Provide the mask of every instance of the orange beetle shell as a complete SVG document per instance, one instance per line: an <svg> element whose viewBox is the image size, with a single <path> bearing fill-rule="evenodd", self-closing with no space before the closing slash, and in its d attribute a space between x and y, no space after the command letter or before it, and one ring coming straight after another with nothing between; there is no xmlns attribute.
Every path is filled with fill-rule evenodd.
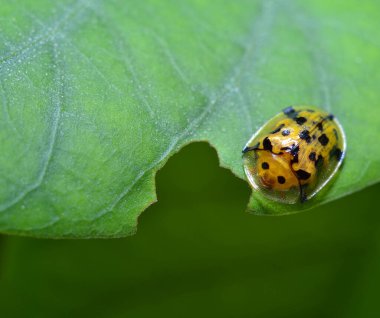
<svg viewBox="0 0 380 318"><path fill-rule="evenodd" d="M307 106L296 106L284 109L282 113L278 114L258 130L247 143L243 150L244 170L249 181L254 190L260 191L267 197L273 200L288 203L304 202L318 193L333 177L342 163L346 149L346 140L342 126L333 115L315 107Z"/></svg>

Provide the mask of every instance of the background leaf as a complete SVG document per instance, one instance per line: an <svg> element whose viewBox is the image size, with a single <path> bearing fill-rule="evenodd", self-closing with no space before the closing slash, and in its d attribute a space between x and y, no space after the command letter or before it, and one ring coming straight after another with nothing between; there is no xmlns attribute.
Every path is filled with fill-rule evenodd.
<svg viewBox="0 0 380 318"><path fill-rule="evenodd" d="M289 1L177 1L66 1L54 2L38 0L33 2L21 1L4 3L0 8L1 25L0 60L0 88L2 109L0 121L0 229L4 232L53 237L102 237L123 236L134 232L139 213L155 200L154 175L170 156L186 144L198 140L206 140L217 149L221 165L230 168L235 175L244 178L241 163L241 148L259 126L285 106L292 104L312 104L324 107L338 117L345 128L348 140L348 152L343 171L328 193L320 197L319 202L332 200L379 181L380 167L380 146L372 142L380 120L377 109L379 100L379 36L378 3L365 0L359 7L355 1ZM250 201L256 213L291 213L300 208L275 205L258 197ZM198 169L191 165L184 169Z"/></svg>

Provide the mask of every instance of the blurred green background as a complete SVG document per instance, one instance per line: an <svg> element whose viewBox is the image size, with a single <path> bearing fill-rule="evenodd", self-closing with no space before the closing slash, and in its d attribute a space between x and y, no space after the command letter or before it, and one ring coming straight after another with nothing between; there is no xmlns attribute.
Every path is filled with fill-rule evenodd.
<svg viewBox="0 0 380 318"><path fill-rule="evenodd" d="M157 175L158 202L146 210L140 218L137 235L123 239L105 240L43 240L5 236L0 237L0 317L257 317L378 317L380 313L378 306L380 278L380 218L378 204L379 185L305 213L282 217L258 217L244 213L250 192L247 183L234 177L230 172L219 167L216 153L207 143L191 144L174 156Z"/></svg>

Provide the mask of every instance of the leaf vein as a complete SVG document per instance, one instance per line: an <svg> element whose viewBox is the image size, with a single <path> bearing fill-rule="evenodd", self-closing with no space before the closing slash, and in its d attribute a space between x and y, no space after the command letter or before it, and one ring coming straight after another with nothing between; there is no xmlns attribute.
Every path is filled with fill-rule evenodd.
<svg viewBox="0 0 380 318"><path fill-rule="evenodd" d="M0 204L0 212L7 210L21 201L26 195L40 187L46 175L47 170L52 158L54 147L56 142L58 129L61 116L62 107L64 90L63 89L63 73L59 66L58 59L58 51L57 44L53 43L52 47L53 49L52 57L53 59L53 63L56 67L55 76L54 82L56 86L56 93L53 106L54 106L52 118L52 126L48 143L47 149L45 152L42 167L37 174L37 177L34 182L26 187L21 191L13 198Z"/></svg>

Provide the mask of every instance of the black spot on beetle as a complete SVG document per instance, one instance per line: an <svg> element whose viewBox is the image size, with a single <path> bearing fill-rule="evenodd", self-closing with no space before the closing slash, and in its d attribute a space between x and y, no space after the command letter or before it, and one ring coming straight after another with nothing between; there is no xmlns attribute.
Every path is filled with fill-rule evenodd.
<svg viewBox="0 0 380 318"><path fill-rule="evenodd" d="M327 117L327 119L332 120L334 119L334 115L333 114L329 114Z"/></svg>
<svg viewBox="0 0 380 318"><path fill-rule="evenodd" d="M304 170L300 169L296 171L295 170L296 176L297 174L298 179L302 180L306 180L310 178L311 174Z"/></svg>
<svg viewBox="0 0 380 318"><path fill-rule="evenodd" d="M315 152L311 152L309 155L309 159L312 161L316 161L316 153Z"/></svg>
<svg viewBox="0 0 380 318"><path fill-rule="evenodd" d="M298 125L302 125L308 120L304 117L296 117L295 120Z"/></svg>
<svg viewBox="0 0 380 318"><path fill-rule="evenodd" d="M313 135L312 138L314 141L316 139L316 135Z"/></svg>
<svg viewBox="0 0 380 318"><path fill-rule="evenodd" d="M324 159L322 155L319 155L317 160L315 162L315 166L318 170L319 169L323 166Z"/></svg>
<svg viewBox="0 0 380 318"><path fill-rule="evenodd" d="M298 163L299 162L298 153L291 159L291 164L296 163Z"/></svg>
<svg viewBox="0 0 380 318"><path fill-rule="evenodd" d="M338 148L336 148L335 156L338 161L341 161L343 157L343 151Z"/></svg>
<svg viewBox="0 0 380 318"><path fill-rule="evenodd" d="M298 111L297 111L291 106L286 108L283 111L284 114L289 118L293 119L297 117L298 113Z"/></svg>
<svg viewBox="0 0 380 318"><path fill-rule="evenodd" d="M290 106L286 108L284 110L283 108L283 113L288 116L292 115L292 114L296 113L296 112L292 106Z"/></svg>
<svg viewBox="0 0 380 318"><path fill-rule="evenodd" d="M312 142L311 141L311 138L309 134L310 132L308 130L304 130L300 132L299 137L303 140L304 140L308 143Z"/></svg>
<svg viewBox="0 0 380 318"><path fill-rule="evenodd" d="M338 148L335 145L332 150L331 150L329 154L330 158L334 158L338 160L339 162L342 159L343 155L343 154L342 150Z"/></svg>
<svg viewBox="0 0 380 318"><path fill-rule="evenodd" d="M267 137L263 140L263 144L264 150L267 150L272 151L273 147L269 138Z"/></svg>
<svg viewBox="0 0 380 318"><path fill-rule="evenodd" d="M299 146L297 145L293 145L290 151L290 154L294 156L297 156L299 151Z"/></svg>
<svg viewBox="0 0 380 318"><path fill-rule="evenodd" d="M309 137L309 131L307 130L302 130L299 135L300 138L302 139L306 139L307 137L308 135Z"/></svg>
<svg viewBox="0 0 380 318"><path fill-rule="evenodd" d="M258 143L251 147L245 147L242 151L242 153L245 153L249 151L255 150L259 148L260 142L258 142Z"/></svg>
<svg viewBox="0 0 380 318"><path fill-rule="evenodd" d="M291 135L290 134L290 130L289 129L285 129L282 131L282 135L285 136Z"/></svg>
<svg viewBox="0 0 380 318"><path fill-rule="evenodd" d="M342 160L343 156L343 153L341 149L337 148L336 150L335 157L336 157L338 161Z"/></svg>
<svg viewBox="0 0 380 318"><path fill-rule="evenodd" d="M286 181L285 177L281 176L278 176L277 179L280 184L284 184Z"/></svg>
<svg viewBox="0 0 380 318"><path fill-rule="evenodd" d="M322 134L318 139L319 142L324 146L326 146L328 144L329 140L329 138L325 135L327 134Z"/></svg>
<svg viewBox="0 0 380 318"><path fill-rule="evenodd" d="M265 170L269 169L269 164L267 162L263 162L262 164L262 168Z"/></svg>
<svg viewBox="0 0 380 318"><path fill-rule="evenodd" d="M320 122L317 124L317 128L321 131L323 131L323 126L322 122Z"/></svg>
<svg viewBox="0 0 380 318"><path fill-rule="evenodd" d="M286 124L281 124L279 127L271 132L270 133L270 134L274 134L279 132L285 125Z"/></svg>

